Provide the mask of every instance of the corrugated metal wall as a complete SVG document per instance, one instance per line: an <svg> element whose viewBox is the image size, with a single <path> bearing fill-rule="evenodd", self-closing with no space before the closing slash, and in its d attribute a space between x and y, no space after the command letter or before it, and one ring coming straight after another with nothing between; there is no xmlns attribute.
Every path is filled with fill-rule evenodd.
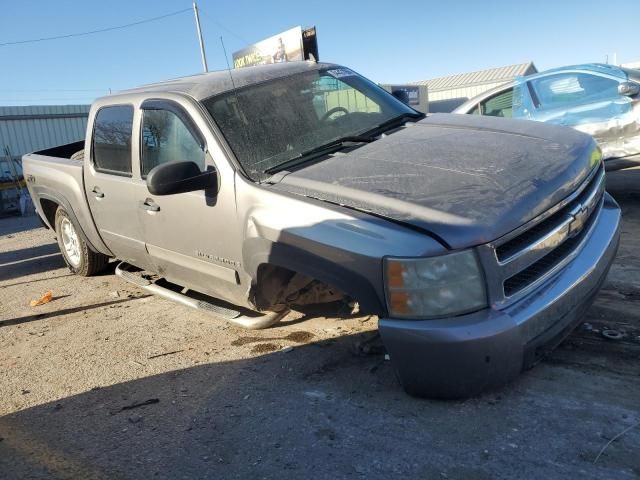
<svg viewBox="0 0 640 480"><path fill-rule="evenodd" d="M48 148L85 139L85 135L89 105L48 105L46 106L0 106L0 157L4 156L4 147L8 146L12 156L17 157L30 152Z"/></svg>

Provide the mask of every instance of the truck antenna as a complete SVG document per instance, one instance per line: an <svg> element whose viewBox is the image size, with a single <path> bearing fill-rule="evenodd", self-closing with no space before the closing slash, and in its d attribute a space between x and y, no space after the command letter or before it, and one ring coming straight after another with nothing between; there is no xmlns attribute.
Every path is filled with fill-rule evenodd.
<svg viewBox="0 0 640 480"><path fill-rule="evenodd" d="M222 36L220 36L220 41L222 46L227 67L232 86L232 90L234 97L238 110L238 112L242 118L246 120L246 118L244 115L243 110L238 97L236 88L232 72L227 54L225 45ZM247 142L249 141L247 133L247 129L241 129L242 133L245 138Z"/></svg>
<svg viewBox="0 0 640 480"><path fill-rule="evenodd" d="M222 35L221 37L220 35L220 39L224 54L225 59L227 66L227 70L228 70L232 85L235 94L236 87L235 86L233 77L225 46Z"/></svg>

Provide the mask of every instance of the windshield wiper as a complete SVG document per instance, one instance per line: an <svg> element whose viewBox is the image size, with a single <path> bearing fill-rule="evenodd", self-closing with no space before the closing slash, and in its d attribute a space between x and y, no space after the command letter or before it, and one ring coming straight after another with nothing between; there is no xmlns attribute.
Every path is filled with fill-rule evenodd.
<svg viewBox="0 0 640 480"><path fill-rule="evenodd" d="M326 144L321 145L302 152L290 159L280 164L265 170L265 173L269 174L273 174L286 169L289 167L300 164L318 157L319 156L335 152L350 145L348 144L369 143L375 139L368 135L357 135L355 136L348 136L342 137Z"/></svg>
<svg viewBox="0 0 640 480"><path fill-rule="evenodd" d="M371 129L366 131L361 134L364 136L369 136L369 137L378 135L389 129L394 128L403 124L412 119L415 120L419 120L425 117L427 115L420 113L406 112L379 124Z"/></svg>

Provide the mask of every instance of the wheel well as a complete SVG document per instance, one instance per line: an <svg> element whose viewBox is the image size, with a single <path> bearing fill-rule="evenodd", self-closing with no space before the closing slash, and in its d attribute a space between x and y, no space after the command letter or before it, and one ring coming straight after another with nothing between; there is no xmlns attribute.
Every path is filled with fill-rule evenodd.
<svg viewBox="0 0 640 480"><path fill-rule="evenodd" d="M327 303L342 300L349 301L349 297L336 288L324 282L286 268L270 264L262 264L258 266L257 275L252 287L252 301L260 310L269 310L276 306L285 306Z"/></svg>
<svg viewBox="0 0 640 480"><path fill-rule="evenodd" d="M51 228L55 231L55 215L59 205L55 202L51 200L47 199L41 199L40 202L43 213L45 217Z"/></svg>

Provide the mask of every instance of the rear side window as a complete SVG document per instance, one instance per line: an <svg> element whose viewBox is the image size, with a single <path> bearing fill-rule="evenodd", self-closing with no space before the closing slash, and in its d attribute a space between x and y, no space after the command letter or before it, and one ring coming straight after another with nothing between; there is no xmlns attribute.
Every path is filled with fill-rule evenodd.
<svg viewBox="0 0 640 480"><path fill-rule="evenodd" d="M105 107L98 111L95 122L93 141L93 160L96 169L108 173L127 175L131 175L132 170L131 163L131 145L133 118L133 107L128 105Z"/></svg>

